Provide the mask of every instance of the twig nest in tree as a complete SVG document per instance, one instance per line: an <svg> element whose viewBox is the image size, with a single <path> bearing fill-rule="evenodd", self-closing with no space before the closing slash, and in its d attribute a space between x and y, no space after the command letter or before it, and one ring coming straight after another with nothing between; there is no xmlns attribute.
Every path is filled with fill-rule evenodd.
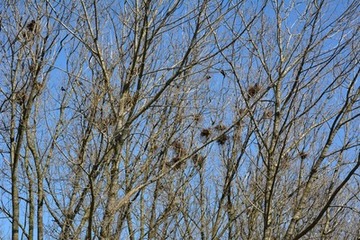
<svg viewBox="0 0 360 240"><path fill-rule="evenodd" d="M150 151L152 152L156 152L158 149L159 148L157 144L155 143L151 143L150 147Z"/></svg>
<svg viewBox="0 0 360 240"><path fill-rule="evenodd" d="M38 22L34 20L31 20L24 28L21 32L20 36L21 36L20 40L25 41L25 42L33 40L36 34L37 35L40 31L40 26Z"/></svg>
<svg viewBox="0 0 360 240"><path fill-rule="evenodd" d="M204 130L203 128L200 134L201 138L202 137L208 138L211 134L211 133L210 129L205 128Z"/></svg>
<svg viewBox="0 0 360 240"><path fill-rule="evenodd" d="M308 154L306 152L302 151L302 153L301 151L299 155L301 159L303 159L307 158Z"/></svg>
<svg viewBox="0 0 360 240"><path fill-rule="evenodd" d="M257 83L254 85L250 86L248 90L248 94L250 97L254 97L261 89L260 85Z"/></svg>
<svg viewBox="0 0 360 240"><path fill-rule="evenodd" d="M238 129L240 129L242 126L242 121L240 120L235 120L233 123L235 128Z"/></svg>
<svg viewBox="0 0 360 240"><path fill-rule="evenodd" d="M193 117L194 121L197 123L201 122L202 121L202 117L201 114L194 114Z"/></svg>
<svg viewBox="0 0 360 240"><path fill-rule="evenodd" d="M205 159L205 157L201 155L197 154L195 154L194 156L193 154L192 160L195 166L199 169L201 169L203 166Z"/></svg>
<svg viewBox="0 0 360 240"><path fill-rule="evenodd" d="M37 70L37 65L36 64L33 64L29 65L29 71L33 74L35 74Z"/></svg>
<svg viewBox="0 0 360 240"><path fill-rule="evenodd" d="M273 114L274 113L270 110L266 109L264 112L263 117L264 119L268 119L272 118Z"/></svg>
<svg viewBox="0 0 360 240"><path fill-rule="evenodd" d="M242 116L246 111L246 109L242 108L241 108L237 110L237 114L238 116Z"/></svg>
<svg viewBox="0 0 360 240"><path fill-rule="evenodd" d="M218 124L220 125L215 126L215 130L220 131L224 131L226 128L226 126L222 124Z"/></svg>
<svg viewBox="0 0 360 240"><path fill-rule="evenodd" d="M28 31L34 33L32 34L36 34L38 33L40 29L39 24L37 21L33 20L29 22L26 27Z"/></svg>
<svg viewBox="0 0 360 240"><path fill-rule="evenodd" d="M14 97L16 103L20 104L20 105L25 103L26 99L26 95L25 90L21 90L19 91L14 93L15 97L15 99Z"/></svg>
<svg viewBox="0 0 360 240"><path fill-rule="evenodd" d="M183 144L179 141L174 141L171 146L176 150L182 149L183 148Z"/></svg>
<svg viewBox="0 0 360 240"><path fill-rule="evenodd" d="M221 145L224 145L228 139L228 136L226 134L222 134L217 140L217 143Z"/></svg>
<svg viewBox="0 0 360 240"><path fill-rule="evenodd" d="M33 88L37 91L41 91L42 90L44 86L43 83L36 81L34 81L33 86Z"/></svg>
<svg viewBox="0 0 360 240"><path fill-rule="evenodd" d="M174 142L173 142L171 146L172 146L173 149L178 156L182 156L186 154L186 152L185 148L184 148L182 143L180 141L176 141Z"/></svg>
<svg viewBox="0 0 360 240"><path fill-rule="evenodd" d="M168 166L173 167L174 170L178 170L182 168L183 168L184 164L186 163L185 161L181 161L181 158L179 156L172 158L172 159L168 164Z"/></svg>

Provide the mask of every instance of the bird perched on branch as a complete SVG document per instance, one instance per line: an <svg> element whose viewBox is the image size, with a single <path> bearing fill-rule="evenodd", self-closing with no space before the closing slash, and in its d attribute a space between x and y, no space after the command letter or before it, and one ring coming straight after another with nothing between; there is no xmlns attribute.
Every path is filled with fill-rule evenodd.
<svg viewBox="0 0 360 240"><path fill-rule="evenodd" d="M220 72L223 76L225 79L226 75L226 74L224 70L222 69L221 68Z"/></svg>

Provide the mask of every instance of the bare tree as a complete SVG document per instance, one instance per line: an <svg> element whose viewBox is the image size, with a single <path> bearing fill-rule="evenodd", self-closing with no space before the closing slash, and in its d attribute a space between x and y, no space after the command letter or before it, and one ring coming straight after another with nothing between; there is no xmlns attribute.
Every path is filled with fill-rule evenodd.
<svg viewBox="0 0 360 240"><path fill-rule="evenodd" d="M322 1L302 3L294 1L135 1L28 1L15 4L8 0L2 3L0 40L1 60L0 130L1 170L4 176L1 180L0 226L12 226L11 233L0 227L0 233L13 239L297 239L303 238L346 239L360 236L356 224L360 222L359 183L359 99L359 3L352 1L341 3Z"/></svg>
<svg viewBox="0 0 360 240"><path fill-rule="evenodd" d="M251 162L245 175L243 169L237 168L232 181L240 181L239 191L250 197L246 199L241 198L240 204L244 203L250 210L251 225L261 219L258 231L249 225L250 232L242 238L287 239L298 239L304 236L311 236L331 238L338 237L343 238L346 230L329 229L329 224L338 224L351 208L352 200L358 191L347 192L345 188L359 167L359 141L356 123L358 116L359 91L358 78L359 73L357 43L358 34L353 25L357 20L358 3L343 5L331 16L325 13L335 10L333 5L327 5L325 1L306 5L296 4L292 2L275 1L268 5L269 9L247 31L246 35L224 56L234 74L242 100L239 104L248 114L245 118L245 123L252 126L254 143L246 147L245 152ZM246 13L240 12L242 23L248 22ZM346 237L354 237L357 233L352 230ZM342 204L334 203L343 198ZM231 186L226 179L223 184ZM331 214L325 220L325 213ZM229 25L232 30L237 27ZM291 18L297 19L295 24ZM249 209L243 209L245 214Z"/></svg>

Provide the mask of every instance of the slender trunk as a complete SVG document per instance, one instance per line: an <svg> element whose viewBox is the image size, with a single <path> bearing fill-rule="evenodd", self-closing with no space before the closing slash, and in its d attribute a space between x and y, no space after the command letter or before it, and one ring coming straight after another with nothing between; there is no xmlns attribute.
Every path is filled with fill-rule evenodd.
<svg viewBox="0 0 360 240"><path fill-rule="evenodd" d="M26 125L29 114L29 110L25 109L22 117L17 128L17 132L16 143L14 141L14 133L11 134L11 167L12 199L12 239L17 240L19 237L19 200L18 183L17 185L18 177L18 168L20 157L20 152L23 142L23 138L25 129L26 129L25 125ZM15 127L15 119L14 114L11 123Z"/></svg>
<svg viewBox="0 0 360 240"><path fill-rule="evenodd" d="M26 174L29 182L28 183L28 188L29 214L28 220L29 222L29 227L28 238L29 240L33 240L34 228L35 208L34 196L33 187L34 184L33 179L31 174L31 170L29 166L28 157L26 152L25 154L25 164Z"/></svg>
<svg viewBox="0 0 360 240"><path fill-rule="evenodd" d="M35 163L36 172L36 176L37 198L37 223L36 221L37 227L37 238L38 240L42 240L43 238L44 231L43 230L43 205L44 200L43 181L43 175L41 165L41 158L38 153L38 150L35 143L36 136L35 132L29 129L25 129L26 134L27 146L30 150ZM33 211L35 211L35 207L33 207ZM29 180L31 177L31 175L29 175Z"/></svg>
<svg viewBox="0 0 360 240"><path fill-rule="evenodd" d="M19 201L17 181L17 177L18 157L19 157L16 153L16 151L18 147L19 141L19 137L16 144L15 139L15 130L16 126L15 122L16 120L15 118L16 110L15 95L13 95L11 100L12 100L11 112L10 133L10 139L11 147L10 151L11 163L11 186L12 208L12 238L13 240L17 240L19 237ZM12 87L15 89L15 83Z"/></svg>
<svg viewBox="0 0 360 240"><path fill-rule="evenodd" d="M38 240L42 240L43 238L44 233L43 228L43 208L44 200L43 183L42 176L38 176L38 181L37 185L38 191L37 210L37 226L38 236Z"/></svg>
<svg viewBox="0 0 360 240"><path fill-rule="evenodd" d="M86 239L92 239L92 227L94 215L95 207L95 196L93 182L92 176L91 175L89 176L90 192L91 196L90 205L89 213L88 224L87 230Z"/></svg>
<svg viewBox="0 0 360 240"><path fill-rule="evenodd" d="M271 165L269 165L268 168L266 181L265 190L265 200L264 207L265 205L264 214L264 235L263 239L266 240L270 240L272 235L272 229L271 227L273 219L272 218L273 210L271 205L272 199L272 188L274 181L274 167Z"/></svg>
<svg viewBox="0 0 360 240"><path fill-rule="evenodd" d="M14 158L12 162L11 180L12 182L12 193L11 191L12 197L12 239L14 240L18 240L19 236L19 198L17 182L17 168L18 162L19 161Z"/></svg>
<svg viewBox="0 0 360 240"><path fill-rule="evenodd" d="M29 115L30 110L25 109L22 118L19 123L16 141L16 144L11 136L11 142L13 143L11 147L11 178L12 188L11 186L12 192L12 213L13 217L12 228L12 239L14 240L18 239L19 235L19 200L18 183L17 185L18 177L18 166L20 158L20 152L23 142L23 138L26 127L27 122Z"/></svg>
<svg viewBox="0 0 360 240"><path fill-rule="evenodd" d="M231 184L228 190L227 197L227 211L229 224L228 231L228 239L233 239L233 234L232 230L234 218L232 202L231 197L232 190L231 189Z"/></svg>
<svg viewBox="0 0 360 240"><path fill-rule="evenodd" d="M273 214L272 201L277 168L278 168L278 163L275 158L275 152L277 145L279 134L281 115L280 111L281 107L281 75L277 84L274 89L275 93L275 111L274 124L272 134L271 143L270 149L268 153L267 165L266 180L265 187L264 212L263 217L264 215L264 222L263 239L268 240L272 239L273 230L272 226L273 222Z"/></svg>
<svg viewBox="0 0 360 240"><path fill-rule="evenodd" d="M156 228L154 227L156 224L156 206L158 199L158 191L159 187L158 185L159 183L157 181L155 188L153 196L153 202L150 214L149 226L148 235L148 239L155 239L153 238L157 235L156 232Z"/></svg>
<svg viewBox="0 0 360 240"><path fill-rule="evenodd" d="M205 201L206 197L204 191L204 179L202 170L201 169L199 174L200 180L200 203L201 209L200 222L201 240L205 240L206 238L206 226L205 217L204 217L206 213L206 203Z"/></svg>
<svg viewBox="0 0 360 240"><path fill-rule="evenodd" d="M116 204L116 198L118 190L118 184L117 182L119 174L118 161L115 156L118 154L114 154L114 159L111 160L110 181L111 181L109 185L108 197L106 205L105 212L102 222L101 232L100 234L102 239L108 239L111 235L111 225L114 219L115 215L116 209L114 209Z"/></svg>

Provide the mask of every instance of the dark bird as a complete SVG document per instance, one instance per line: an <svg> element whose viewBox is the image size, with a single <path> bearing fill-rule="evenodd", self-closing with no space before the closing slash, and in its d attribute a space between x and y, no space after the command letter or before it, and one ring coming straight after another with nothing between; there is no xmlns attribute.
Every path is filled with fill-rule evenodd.
<svg viewBox="0 0 360 240"><path fill-rule="evenodd" d="M226 74L224 70L222 69L221 68L220 72L223 76L225 79L226 75Z"/></svg>
<svg viewBox="0 0 360 240"><path fill-rule="evenodd" d="M67 90L63 87L61 87L61 91L65 91Z"/></svg>

